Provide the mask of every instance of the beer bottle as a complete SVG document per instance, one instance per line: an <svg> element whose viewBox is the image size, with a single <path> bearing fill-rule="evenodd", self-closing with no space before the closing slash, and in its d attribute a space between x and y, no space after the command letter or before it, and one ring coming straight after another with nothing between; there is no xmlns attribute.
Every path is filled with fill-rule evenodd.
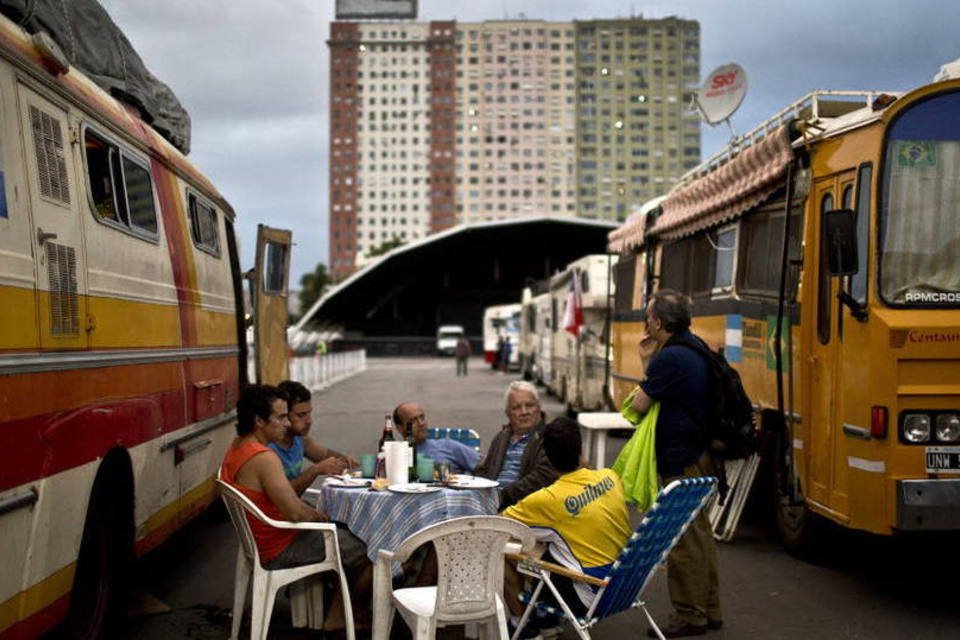
<svg viewBox="0 0 960 640"><path fill-rule="evenodd" d="M378 446L378 451L382 451L385 442L395 441L394 426L390 414L386 414L384 427Z"/></svg>

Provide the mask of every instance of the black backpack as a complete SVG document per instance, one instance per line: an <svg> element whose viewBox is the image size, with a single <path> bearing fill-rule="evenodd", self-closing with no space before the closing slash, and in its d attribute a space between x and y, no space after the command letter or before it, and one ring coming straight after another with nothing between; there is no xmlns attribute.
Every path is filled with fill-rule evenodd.
<svg viewBox="0 0 960 640"><path fill-rule="evenodd" d="M682 337L675 336L668 341L667 345L679 345L692 349L703 357L707 364L710 377L711 408L706 418L706 429L710 450L714 457L724 461L749 457L758 450L758 439L754 423L754 413L752 404L743 387L739 373L729 365L722 352L714 352L699 338L691 334L687 334Z"/></svg>

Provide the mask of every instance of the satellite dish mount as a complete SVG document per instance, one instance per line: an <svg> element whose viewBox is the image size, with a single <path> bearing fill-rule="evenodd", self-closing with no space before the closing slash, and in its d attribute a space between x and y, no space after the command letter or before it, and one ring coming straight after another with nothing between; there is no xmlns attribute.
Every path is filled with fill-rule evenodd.
<svg viewBox="0 0 960 640"><path fill-rule="evenodd" d="M747 87L747 77L743 68L735 63L729 63L716 68L708 75L694 99L697 108L703 121L713 127L725 121L730 130L733 144L737 142L737 136L730 121L730 117L740 106L746 93Z"/></svg>

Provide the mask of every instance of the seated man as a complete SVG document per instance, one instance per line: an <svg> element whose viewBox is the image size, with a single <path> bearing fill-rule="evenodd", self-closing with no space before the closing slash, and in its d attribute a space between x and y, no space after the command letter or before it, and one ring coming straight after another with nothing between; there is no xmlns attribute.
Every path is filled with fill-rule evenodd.
<svg viewBox="0 0 960 640"><path fill-rule="evenodd" d="M543 447L551 463L561 474L554 483L527 496L503 512L503 516L515 519L534 528L538 538L548 544L544 560L599 578L605 577L632 532L622 483L618 475L610 469L592 470L581 466L581 436L577 423L567 418L557 418L546 427L543 434ZM584 616L593 597L591 586L554 574L551 579L575 615ZM514 615L522 614L523 606L516 597L520 589L519 573L508 571L505 577L508 606ZM546 588L541 593L546 601L552 600L552 594Z"/></svg>
<svg viewBox="0 0 960 640"><path fill-rule="evenodd" d="M430 458L436 462L445 462L450 464L452 472L457 473L463 472L472 473L480 458L479 453L469 446L450 438L427 439L428 425L424 411L420 405L408 402L398 405L393 412L393 419L405 439L411 428L416 440L417 453Z"/></svg>
<svg viewBox="0 0 960 640"><path fill-rule="evenodd" d="M353 456L342 454L321 445L308 434L312 424L311 392L299 382L287 380L277 385L287 401L289 412L289 425L280 441L267 444L280 458L285 474L297 494L301 496L319 475L334 475L342 473L345 469L358 467L359 463ZM314 464L306 464L307 460Z"/></svg>
<svg viewBox="0 0 960 640"><path fill-rule="evenodd" d="M270 518L292 522L327 521L326 515L301 501L284 474L280 459L267 445L281 440L288 429L287 404L279 388L267 385L251 385L244 389L237 404L238 422L236 427L238 436L227 450L221 468L221 478L244 494ZM324 545L321 531L300 531L275 528L251 517L249 521L263 566L268 569L277 569L314 563L324 560ZM369 600L372 583L372 565L367 557L365 545L344 527L338 527L338 538L342 564L355 591L353 600L356 618ZM323 628L334 629L343 628L342 599L339 593L332 607Z"/></svg>
<svg viewBox="0 0 960 640"><path fill-rule="evenodd" d="M508 507L527 495L552 483L557 477L557 473L548 460L542 446L542 434L544 427L544 415L540 407L537 390L531 383L524 381L512 381L505 392L506 415L509 421L491 442L487 454L476 467L475 475L497 480L500 484L500 510Z"/></svg>

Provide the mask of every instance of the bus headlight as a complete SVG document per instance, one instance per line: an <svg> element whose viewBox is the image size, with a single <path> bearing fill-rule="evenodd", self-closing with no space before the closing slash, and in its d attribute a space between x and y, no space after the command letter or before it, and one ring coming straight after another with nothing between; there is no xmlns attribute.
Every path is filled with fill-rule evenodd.
<svg viewBox="0 0 960 640"><path fill-rule="evenodd" d="M904 439L908 442L914 443L927 442L930 438L930 431L931 423L930 416L926 414L914 414L904 414L902 430Z"/></svg>
<svg viewBox="0 0 960 640"><path fill-rule="evenodd" d="M936 417L936 425L935 432L937 440L944 442L955 442L960 440L960 417L956 414L941 414Z"/></svg>

